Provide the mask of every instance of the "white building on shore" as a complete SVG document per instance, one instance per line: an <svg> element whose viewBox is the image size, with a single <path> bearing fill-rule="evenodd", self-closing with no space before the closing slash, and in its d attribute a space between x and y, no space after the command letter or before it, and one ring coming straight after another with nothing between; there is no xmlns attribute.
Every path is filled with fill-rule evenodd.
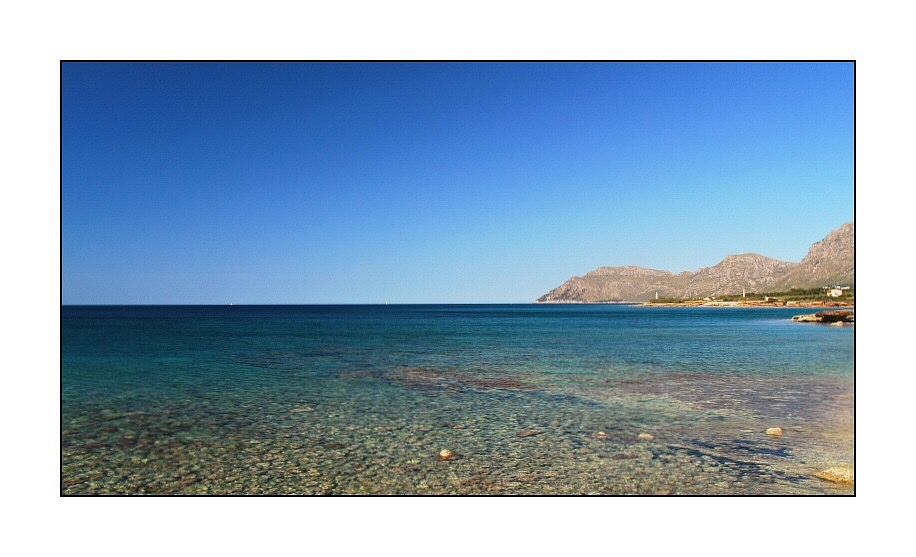
<svg viewBox="0 0 916 557"><path fill-rule="evenodd" d="M835 285L831 286L825 286L824 288L827 292L828 296L833 298L840 297L844 294L844 291L849 289L849 286L844 286Z"/></svg>

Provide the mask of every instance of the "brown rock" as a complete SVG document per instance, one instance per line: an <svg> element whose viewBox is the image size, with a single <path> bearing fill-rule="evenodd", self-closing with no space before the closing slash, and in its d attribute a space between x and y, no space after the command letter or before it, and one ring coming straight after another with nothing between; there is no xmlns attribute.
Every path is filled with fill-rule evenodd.
<svg viewBox="0 0 916 557"><path fill-rule="evenodd" d="M600 431L595 434L595 436L596 438L601 439L605 439L608 437L607 436L606 432Z"/></svg>
<svg viewBox="0 0 916 557"><path fill-rule="evenodd" d="M845 484L854 484L854 469L848 466L837 466L821 471L816 474L818 478L836 483Z"/></svg>
<svg viewBox="0 0 916 557"><path fill-rule="evenodd" d="M794 321L803 322L819 322L819 320L815 314L803 314L801 315L797 315L792 318Z"/></svg>
<svg viewBox="0 0 916 557"><path fill-rule="evenodd" d="M783 431L780 427L775 427L769 428L766 430L766 434L772 436L781 436L783 435Z"/></svg>
<svg viewBox="0 0 916 557"><path fill-rule="evenodd" d="M654 439L654 435L647 433L641 433L636 437L640 440L652 440Z"/></svg>
<svg viewBox="0 0 916 557"><path fill-rule="evenodd" d="M442 449L438 454L438 460L450 460L455 459L457 455L452 451L447 449Z"/></svg>
<svg viewBox="0 0 916 557"><path fill-rule="evenodd" d="M794 316L792 319L799 322L808 322L823 323L835 325L845 323L854 324L855 320L855 310L830 310L828 311L821 311L814 314L806 314Z"/></svg>
<svg viewBox="0 0 916 557"><path fill-rule="evenodd" d="M540 430L524 430L517 432L516 436L522 438L537 435L544 433L544 431Z"/></svg>

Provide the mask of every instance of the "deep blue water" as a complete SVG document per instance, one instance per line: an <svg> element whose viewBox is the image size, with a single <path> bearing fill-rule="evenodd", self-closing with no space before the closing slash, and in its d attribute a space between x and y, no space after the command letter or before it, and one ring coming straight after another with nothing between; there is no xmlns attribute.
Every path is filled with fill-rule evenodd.
<svg viewBox="0 0 916 557"><path fill-rule="evenodd" d="M818 468L852 463L854 328L791 322L792 315L817 311L795 308L684 308L617 305L412 305L408 306L67 306L62 308L62 492L85 493L843 493L851 491L812 477ZM774 424L782 426L786 434L778 439L761 433ZM444 462L435 457L444 448L460 456ZM640 432L654 435L651 441L637 439Z"/></svg>

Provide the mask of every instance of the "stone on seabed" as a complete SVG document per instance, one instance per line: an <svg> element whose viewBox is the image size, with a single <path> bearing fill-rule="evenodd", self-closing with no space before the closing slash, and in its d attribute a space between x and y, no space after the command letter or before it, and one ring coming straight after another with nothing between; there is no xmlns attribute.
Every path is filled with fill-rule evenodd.
<svg viewBox="0 0 916 557"><path fill-rule="evenodd" d="M780 436L783 434L783 430L779 427L777 427L767 428L766 433L767 435L776 436Z"/></svg>
<svg viewBox="0 0 916 557"><path fill-rule="evenodd" d="M848 466L835 466L817 473L815 477L836 483L854 483L854 470Z"/></svg>
<svg viewBox="0 0 916 557"><path fill-rule="evenodd" d="M652 440L654 439L654 435L647 433L641 433L638 435L638 439L643 440Z"/></svg>
<svg viewBox="0 0 916 557"><path fill-rule="evenodd" d="M438 457L441 460L448 460L453 459L455 455L452 451L447 449L443 449L443 450L439 452Z"/></svg>

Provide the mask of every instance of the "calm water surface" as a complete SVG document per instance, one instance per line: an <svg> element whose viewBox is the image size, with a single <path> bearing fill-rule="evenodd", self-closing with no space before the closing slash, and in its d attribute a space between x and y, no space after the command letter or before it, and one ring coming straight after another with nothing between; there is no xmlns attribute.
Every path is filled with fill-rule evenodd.
<svg viewBox="0 0 916 557"><path fill-rule="evenodd" d="M791 322L792 315L817 311L794 308L653 308L618 305L433 305L427 306L210 306L62 307L62 493L363 493L408 494L473 493L575 494L851 494L854 489L817 479L813 474L830 466L854 464L854 328ZM455 452L456 459L443 461L436 456L443 448ZM766 428L779 425L784 436L767 437Z"/></svg>

